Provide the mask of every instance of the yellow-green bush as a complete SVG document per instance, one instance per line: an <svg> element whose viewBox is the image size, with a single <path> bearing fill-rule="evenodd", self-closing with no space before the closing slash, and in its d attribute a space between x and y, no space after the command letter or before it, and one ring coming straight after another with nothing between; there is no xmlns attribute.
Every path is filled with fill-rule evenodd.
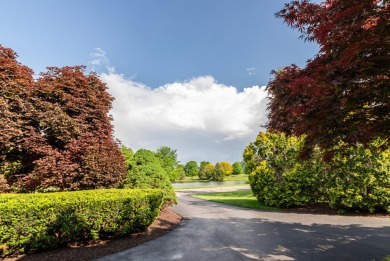
<svg viewBox="0 0 390 261"><path fill-rule="evenodd" d="M109 189L107 190L97 190L69 192L26 194L0 194L0 257L20 253L24 253L32 250L49 248L66 245L73 242L103 238L110 236L121 236L136 231L142 231L155 220L159 213L163 200L163 194L161 190L153 189L144 190L132 189Z"/></svg>
<svg viewBox="0 0 390 261"><path fill-rule="evenodd" d="M329 199L329 203L331 207L342 211L350 209L357 209L372 212L379 209L390 212L390 149L383 151L379 149L383 145L385 141L378 139L371 143L367 148L360 145L348 148L347 154L343 153L336 153L331 161L327 164L325 169L326 183L325 185Z"/></svg>
<svg viewBox="0 0 390 261"><path fill-rule="evenodd" d="M311 158L305 161L298 161L298 155L303 145L304 137L288 137L282 133L259 133L255 142L250 143L244 151L244 159L246 163L246 171L249 175L249 182L253 193L259 201L270 206L286 207L306 204L312 202L327 202L333 208L341 212L348 210L360 210L372 212L379 210L390 212L390 149L385 150L381 148L388 148L388 141L379 139L375 140L365 147L359 144L340 151L336 146L333 158L326 162L322 160L322 151L316 146Z"/></svg>
<svg viewBox="0 0 390 261"><path fill-rule="evenodd" d="M264 133L260 132L255 141L245 148L244 159L246 163L246 171L249 175L249 182L253 193L259 201L268 205L268 206L285 207L300 205L315 201L319 197L318 192L318 188L321 178L318 174L317 168L319 167L318 163L313 161L303 162L298 162L298 154L303 145L304 137L288 137L282 133Z"/></svg>

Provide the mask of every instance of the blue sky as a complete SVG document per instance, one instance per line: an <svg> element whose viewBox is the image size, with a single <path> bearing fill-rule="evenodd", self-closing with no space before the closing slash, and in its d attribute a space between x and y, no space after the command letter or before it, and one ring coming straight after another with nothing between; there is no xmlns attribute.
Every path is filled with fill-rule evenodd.
<svg viewBox="0 0 390 261"><path fill-rule="evenodd" d="M162 144L176 148L183 163L189 160L230 161L240 160L243 148L254 138L266 120L264 87L271 77L270 71L293 63L304 66L306 61L314 56L318 49L317 45L299 40L299 33L291 29L280 19L275 18L274 13L281 9L286 1L234 0L102 0L65 1L40 0L3 0L0 21L0 45L14 49L19 55L19 61L33 69L37 74L49 66L87 65L89 70L96 70L107 84L110 92L116 99L112 112L117 137L126 145L135 149L146 148L154 150ZM223 124L234 119L235 123ZM229 105L225 110L223 104Z"/></svg>

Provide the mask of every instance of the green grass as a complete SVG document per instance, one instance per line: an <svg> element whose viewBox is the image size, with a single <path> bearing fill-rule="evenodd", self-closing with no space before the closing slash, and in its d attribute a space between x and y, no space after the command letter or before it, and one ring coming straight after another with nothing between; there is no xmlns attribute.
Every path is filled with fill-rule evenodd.
<svg viewBox="0 0 390 261"><path fill-rule="evenodd" d="M223 181L248 181L248 175L246 174L240 174L236 175L233 175L225 177L225 180Z"/></svg>
<svg viewBox="0 0 390 261"><path fill-rule="evenodd" d="M257 200L252 194L251 190L238 190L240 191L226 192L209 193L199 194L195 194L191 196L210 201L222 203L246 208L266 210L280 210L277 208L269 207L262 204L257 201Z"/></svg>
<svg viewBox="0 0 390 261"><path fill-rule="evenodd" d="M237 185L232 184L228 184L226 185L221 185L211 186L207 185L203 186L173 186L173 187L175 190L188 189L206 188L208 188L222 187L241 186L248 186L248 184L235 184Z"/></svg>
<svg viewBox="0 0 390 261"><path fill-rule="evenodd" d="M237 175L226 176L224 181L248 181L248 175L246 174L241 174ZM183 183L200 182L204 182L206 183L210 181L208 180L200 180L197 176L195 177L186 177L182 180L178 180L174 182L177 183Z"/></svg>

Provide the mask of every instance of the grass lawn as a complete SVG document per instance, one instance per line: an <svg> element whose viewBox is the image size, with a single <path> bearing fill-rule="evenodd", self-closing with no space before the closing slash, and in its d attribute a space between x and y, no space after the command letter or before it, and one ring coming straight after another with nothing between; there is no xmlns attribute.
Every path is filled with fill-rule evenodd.
<svg viewBox="0 0 390 261"><path fill-rule="evenodd" d="M246 174L240 174L236 175L232 175L225 177L225 180L223 181L248 181L248 175Z"/></svg>
<svg viewBox="0 0 390 261"><path fill-rule="evenodd" d="M206 188L225 187L230 187L235 186L233 187L240 186L248 186L248 184L228 184L224 185L218 185L212 186L208 185L200 186L184 186L186 185L180 186L173 186L173 187L175 190L188 189Z"/></svg>
<svg viewBox="0 0 390 261"><path fill-rule="evenodd" d="M270 207L264 205L258 202L256 198L252 194L251 190L238 190L240 191L226 192L209 193L201 194L196 194L191 196L205 200L212 201L241 207L248 208L266 210L279 210L278 208Z"/></svg>
<svg viewBox="0 0 390 261"><path fill-rule="evenodd" d="M248 175L246 174L241 174L237 175L226 176L224 181L248 181ZM195 177L186 177L182 180L178 180L174 182L176 183L183 183L200 182L209 182L209 180L200 180L197 176Z"/></svg>

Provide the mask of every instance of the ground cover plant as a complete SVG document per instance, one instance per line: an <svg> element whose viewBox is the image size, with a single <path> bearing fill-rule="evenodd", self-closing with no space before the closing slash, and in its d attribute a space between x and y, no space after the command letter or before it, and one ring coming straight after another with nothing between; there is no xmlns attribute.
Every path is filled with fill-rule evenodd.
<svg viewBox="0 0 390 261"><path fill-rule="evenodd" d="M14 254L25 253L34 250L65 246L70 243L116 236L123 236L132 232L144 230L148 226L157 218L163 201L163 194L161 190L115 189L95 190L71 192L42 193L28 194L0 194L0 256L2 257Z"/></svg>

